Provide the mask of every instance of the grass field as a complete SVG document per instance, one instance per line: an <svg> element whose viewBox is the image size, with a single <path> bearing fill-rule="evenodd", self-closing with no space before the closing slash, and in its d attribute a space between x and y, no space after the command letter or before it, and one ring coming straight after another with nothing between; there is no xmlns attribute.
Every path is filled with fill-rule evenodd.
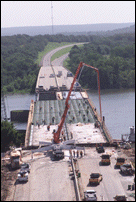
<svg viewBox="0 0 136 202"><path fill-rule="evenodd" d="M59 47L72 44L74 43L63 42L61 43L53 42L49 42L45 48L44 51L38 53L38 59L34 62L37 63L39 66L42 59L42 57L52 50ZM71 50L72 46L70 47L68 47L61 50L57 52L52 56L51 60L52 62L55 58L60 57L65 54L69 52ZM84 45L82 44L78 45L79 47Z"/></svg>
<svg viewBox="0 0 136 202"><path fill-rule="evenodd" d="M71 48L73 47L71 46L72 47L68 47L56 52L51 58L51 62L52 61L57 58L60 57L65 54L69 52L70 52ZM84 45L82 44L77 45L80 47Z"/></svg>
<svg viewBox="0 0 136 202"><path fill-rule="evenodd" d="M52 61L57 58L62 56L63 55L67 53L71 50L72 46L70 47L69 47L62 49L54 54L51 58L51 62Z"/></svg>

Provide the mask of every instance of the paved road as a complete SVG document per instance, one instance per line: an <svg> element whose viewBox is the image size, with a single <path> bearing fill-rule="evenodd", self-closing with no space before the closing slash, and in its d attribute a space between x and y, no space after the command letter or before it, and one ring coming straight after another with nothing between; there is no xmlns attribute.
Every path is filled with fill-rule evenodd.
<svg viewBox="0 0 136 202"><path fill-rule="evenodd" d="M84 43L77 43L73 44L67 45L60 47L59 47L51 51L44 56L42 60L42 66L46 67L44 66L50 66L51 58L54 53L64 48L66 48L72 46L82 44L86 44ZM56 66L58 65L56 64L55 64Z"/></svg>
<svg viewBox="0 0 136 202"><path fill-rule="evenodd" d="M57 58L50 63L54 66L63 66L63 61L68 57L69 53L67 53L61 56L62 57Z"/></svg>
<svg viewBox="0 0 136 202"><path fill-rule="evenodd" d="M49 156L46 156L33 161L31 164L31 171L29 175L29 179L27 183L20 183L16 185L16 190L14 198L14 201L74 201L76 200L74 188L74 183L69 174L70 169L69 164L68 158L69 152L65 151L66 156L65 159L58 161L52 161Z"/></svg>
<svg viewBox="0 0 136 202"><path fill-rule="evenodd" d="M101 159L101 154L98 154L95 148L89 148L91 149L86 149L86 154L84 158L78 160L79 168L79 169L81 173L81 179L82 191L88 190L91 189L96 190L98 199L100 201L102 200L102 196L104 201L114 201L113 198L116 194L127 195L128 193L128 195L132 193L132 191L127 192L128 186L128 184L132 184L133 182L134 176L122 176L119 171L119 169L114 169L115 162L116 162L115 158L117 157L117 153L115 152L112 153L111 160L111 165L106 166L102 166L99 164ZM98 186L89 185L89 180L90 174L93 172L97 172L102 174L103 178L103 179ZM106 151L108 151L112 152L112 148L107 148ZM133 200L132 196L129 200Z"/></svg>

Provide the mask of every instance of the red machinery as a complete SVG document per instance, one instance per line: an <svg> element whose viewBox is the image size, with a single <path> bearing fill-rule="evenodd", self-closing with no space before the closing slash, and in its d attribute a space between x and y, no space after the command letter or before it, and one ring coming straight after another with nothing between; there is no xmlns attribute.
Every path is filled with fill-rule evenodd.
<svg viewBox="0 0 136 202"><path fill-rule="evenodd" d="M82 62L81 61L78 67L72 83L65 103L65 109L60 122L58 125L58 129L57 132L55 132L53 133L54 143L60 143L60 138L59 140L60 134L60 133L62 129L67 113L67 112L69 108L70 107L68 103L73 87L75 82L80 70L83 66L86 66L92 68L97 72L98 78L98 89L99 95L100 111L100 116L102 121L101 105L100 94L100 86L99 75L99 71L98 69L86 64Z"/></svg>

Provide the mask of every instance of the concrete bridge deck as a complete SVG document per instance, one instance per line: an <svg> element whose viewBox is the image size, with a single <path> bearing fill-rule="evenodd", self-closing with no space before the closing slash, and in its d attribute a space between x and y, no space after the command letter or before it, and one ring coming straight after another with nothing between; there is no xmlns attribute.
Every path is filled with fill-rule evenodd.
<svg viewBox="0 0 136 202"><path fill-rule="evenodd" d="M55 87L59 89L64 86L66 86L66 89L69 90L71 86L71 84L73 80L73 76L69 77L67 77L67 73L69 72L68 70L61 66L45 66L47 67L42 66L40 69L38 76L36 85L36 89L42 88L47 91L50 90L51 87ZM59 72L63 73L59 76Z"/></svg>
<svg viewBox="0 0 136 202"><path fill-rule="evenodd" d="M89 107L89 103L82 99L72 99L73 97L69 100L70 108L68 111L67 116L65 122L66 123L62 130L63 130L65 135L66 139L75 139L75 140L77 144L98 143L105 143L107 142L106 138L102 132L100 128L95 128L95 118L93 114L93 112L90 106ZM37 146L39 145L39 141L51 142L53 138L53 129L57 130L57 128L63 114L65 106L65 99L63 100L56 100L38 101L34 103L34 112L31 129L31 142L28 146ZM50 123L50 129L48 132L47 127ZM72 132L72 137L71 135Z"/></svg>
<svg viewBox="0 0 136 202"><path fill-rule="evenodd" d="M59 124L65 108L65 99L61 100L54 100L38 101L34 103L34 109L33 124L36 125L37 125L37 121L40 125L43 125L43 121L45 120L45 124L47 125L51 123L52 125L56 125ZM83 99L71 99L70 101L69 99L70 108L68 111L68 113L65 122L68 123L93 123L95 122L94 118L92 114L92 110L89 106L89 105L84 102Z"/></svg>

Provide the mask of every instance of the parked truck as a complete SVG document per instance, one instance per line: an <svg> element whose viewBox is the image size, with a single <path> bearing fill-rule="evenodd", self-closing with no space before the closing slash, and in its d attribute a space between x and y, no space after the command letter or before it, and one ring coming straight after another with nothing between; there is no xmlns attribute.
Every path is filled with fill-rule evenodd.
<svg viewBox="0 0 136 202"><path fill-rule="evenodd" d="M122 157L118 157L116 158L116 162L115 166L116 168L120 168L120 166L124 164L127 159L126 159Z"/></svg>
<svg viewBox="0 0 136 202"><path fill-rule="evenodd" d="M108 164L112 163L110 161L110 156L112 156L108 154L105 154L101 155L101 164L105 165L104 164L110 165Z"/></svg>
<svg viewBox="0 0 136 202"><path fill-rule="evenodd" d="M21 164L21 148L16 149L18 148L13 149L10 153L10 158L11 168L13 169L20 168Z"/></svg>

